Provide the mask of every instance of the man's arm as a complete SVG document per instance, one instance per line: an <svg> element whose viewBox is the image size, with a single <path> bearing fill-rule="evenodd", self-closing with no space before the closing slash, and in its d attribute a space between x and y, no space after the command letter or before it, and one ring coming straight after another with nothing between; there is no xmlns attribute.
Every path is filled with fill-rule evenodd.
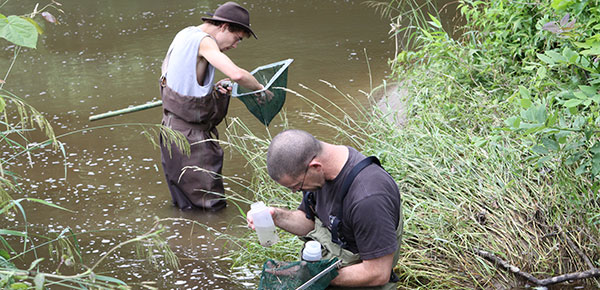
<svg viewBox="0 0 600 290"><path fill-rule="evenodd" d="M250 90L260 90L264 88L249 72L239 67L226 55L220 51L216 42L211 37L206 37L200 42L199 55L207 60L212 65L228 77L233 81Z"/></svg>
<svg viewBox="0 0 600 290"><path fill-rule="evenodd" d="M386 284L389 281L393 265L392 266L394 255L393 253L382 257L370 260L364 260L360 263L349 266L339 269L337 277L331 281L331 285L347 287L359 287L378 286Z"/></svg>
<svg viewBox="0 0 600 290"><path fill-rule="evenodd" d="M270 207L270 212L273 218L275 225L281 228L286 231L299 236L304 236L314 229L314 221L307 218L304 212L297 210L292 211L284 209ZM255 229L251 215L247 214L248 227Z"/></svg>
<svg viewBox="0 0 600 290"><path fill-rule="evenodd" d="M300 210L294 210L292 211L279 208L273 208L274 210L272 213L275 225L293 234L300 236L304 236L314 229L315 225L314 221L307 218L305 213Z"/></svg>

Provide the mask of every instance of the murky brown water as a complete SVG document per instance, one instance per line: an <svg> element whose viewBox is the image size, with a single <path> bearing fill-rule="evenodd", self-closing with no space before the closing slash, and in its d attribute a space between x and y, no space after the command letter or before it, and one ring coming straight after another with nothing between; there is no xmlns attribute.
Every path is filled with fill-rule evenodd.
<svg viewBox="0 0 600 290"><path fill-rule="evenodd" d="M63 0L65 14L59 16L61 26L48 26L37 50L22 51L4 87L38 108L53 124L57 135L98 126L107 126L60 138L66 149L66 160L50 149L35 150L30 158L18 158L7 167L23 176L21 183L25 196L45 199L76 212L70 213L33 204L26 204L27 218L34 231L45 229L58 233L69 227L77 233L87 266L92 264L118 243L148 230L155 218L185 218L199 221L219 231L231 231L231 225L238 225L237 231L244 231L245 222L236 208L231 206L218 213L182 212L170 205L170 196L163 180L159 150L155 149L136 126L118 127L110 124L137 123L159 123L162 115L159 108L90 123L88 116L158 99L157 81L160 63L171 40L181 28L202 23L199 18L215 8L220 1L181 0L177 1ZM261 65L289 58L296 59L290 68L288 88L301 92L300 83L316 90L351 110L341 96L318 80L327 80L349 95L362 96L359 90L369 91L370 80L363 50L367 51L375 85L389 74L387 61L394 53L393 41L388 38L389 23L361 1L320 0L260 0L242 2L251 12L253 27L259 38L246 40L227 54L239 65L249 70ZM174 221L165 236L182 263L178 271L162 265L157 270L135 256L133 247L126 247L111 256L102 270L131 284L137 289L147 280L159 289L252 289L256 287L253 274L245 269L230 270L230 263L213 258L223 254L223 243L215 232L196 227L190 236L190 224ZM304 129L327 141L332 135L328 129L302 119L297 112L311 109L296 97L289 95L284 107L292 127ZM249 114L240 101L232 100L229 115L240 117L257 134L264 132L264 127ZM230 176L250 176L241 157L227 153L224 174ZM6 14L23 14L31 11L38 0L12 0L1 9ZM0 39L0 75L4 75L12 56L12 50ZM280 120L276 117L271 126L272 133L278 130ZM23 224L18 219L1 221L13 224ZM3 150L3 157L7 158L13 153ZM44 140L31 136L36 141Z"/></svg>
<svg viewBox="0 0 600 290"><path fill-rule="evenodd" d="M38 49L22 51L4 88L24 98L51 120L58 135L77 130L120 123L159 123L162 115L159 108L90 123L87 118L91 115L159 99L157 84L160 63L174 35L185 26L201 24L200 17L213 10L220 1L181 0L175 1L65 0L59 26L47 26ZM246 225L236 208L231 206L219 213L182 212L171 206L170 195L164 183L160 161L160 154L141 133L141 128L108 126L61 138L66 150L66 171L61 156L48 149L34 151L29 166L29 158L19 158L9 167L25 178L21 183L26 196L44 199L77 212L71 213L32 204L26 206L28 221L36 228L48 227L57 233L68 227L81 234L79 240L86 258L85 264L90 265L113 246L148 229L156 217L181 217L197 220L223 232L232 224ZM369 91L370 81L363 49L367 51L375 85L389 73L387 61L393 54L393 43L388 36L389 24L377 12L358 1L289 1L263 0L243 2L250 11L253 27L259 38L246 40L228 54L237 64L249 70L261 65L289 58L296 59L289 71L288 88L303 92L298 84L302 83L326 95L330 95L345 106L341 96L318 80L327 80L350 95L361 96L360 90ZM189 225L175 223L168 230L167 239L181 260L181 268L177 272L162 266L157 271L135 257L133 248L126 247L111 258L102 270L136 286L145 281L155 281L158 289L233 289L254 288L251 274L240 270L232 272L227 261L218 261L211 258L223 254L223 242L212 233L196 227L191 238ZM326 129L302 119L297 113L311 109L296 97L289 95L284 107L292 127L305 129L326 140L331 134ZM229 116L239 116L258 134L265 131L263 126L250 115L240 101L232 100ZM226 154L224 175L248 176L242 159L234 154ZM5 14L30 13L37 0L13 0L1 9ZM1 42L0 61L1 75L5 72L12 54L5 42ZM272 132L276 132L280 121L277 117L271 125Z"/></svg>

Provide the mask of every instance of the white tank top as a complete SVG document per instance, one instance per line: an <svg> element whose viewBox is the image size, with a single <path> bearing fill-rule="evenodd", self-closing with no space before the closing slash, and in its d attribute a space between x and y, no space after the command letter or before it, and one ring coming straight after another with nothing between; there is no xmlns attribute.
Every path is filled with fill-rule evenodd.
<svg viewBox="0 0 600 290"><path fill-rule="evenodd" d="M203 82L200 85L197 80L197 72L196 68L200 41L205 37L210 37L207 33L203 32L199 27L193 26L183 29L176 35L167 52L167 66L166 70L163 74L167 80L167 85L176 92L182 95L198 97L203 97L212 94L215 68L209 63Z"/></svg>

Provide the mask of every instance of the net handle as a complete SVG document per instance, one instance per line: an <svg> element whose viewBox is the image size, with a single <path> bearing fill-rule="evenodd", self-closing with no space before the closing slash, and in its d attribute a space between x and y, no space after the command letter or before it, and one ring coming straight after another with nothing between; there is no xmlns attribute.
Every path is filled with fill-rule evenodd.
<svg viewBox="0 0 600 290"><path fill-rule="evenodd" d="M339 266L342 262L343 261L339 260L337 261L320 272L312 278L296 289L297 290L302 290L306 289L316 282L320 278Z"/></svg>

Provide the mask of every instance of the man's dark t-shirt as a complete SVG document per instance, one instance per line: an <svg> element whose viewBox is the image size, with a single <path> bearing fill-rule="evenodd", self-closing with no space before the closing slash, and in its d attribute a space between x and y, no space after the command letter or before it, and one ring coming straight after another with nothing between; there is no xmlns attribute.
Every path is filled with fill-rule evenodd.
<svg viewBox="0 0 600 290"><path fill-rule="evenodd" d="M400 195L397 185L390 175L382 168L375 164L371 164L362 170L356 177L349 189L343 203L344 210L339 233L344 237L347 244L347 249L360 255L362 260L370 260L394 253L399 245L396 235L396 231L399 222L400 206ZM315 213L326 227L330 228L329 221L329 215L337 215L337 209L334 205L335 201L335 196L341 189L344 179L356 164L366 157L353 148L348 147L349 151L348 160L336 178L325 183L321 189L315 192L314 197L316 201ZM304 211L304 201L298 208Z"/></svg>

